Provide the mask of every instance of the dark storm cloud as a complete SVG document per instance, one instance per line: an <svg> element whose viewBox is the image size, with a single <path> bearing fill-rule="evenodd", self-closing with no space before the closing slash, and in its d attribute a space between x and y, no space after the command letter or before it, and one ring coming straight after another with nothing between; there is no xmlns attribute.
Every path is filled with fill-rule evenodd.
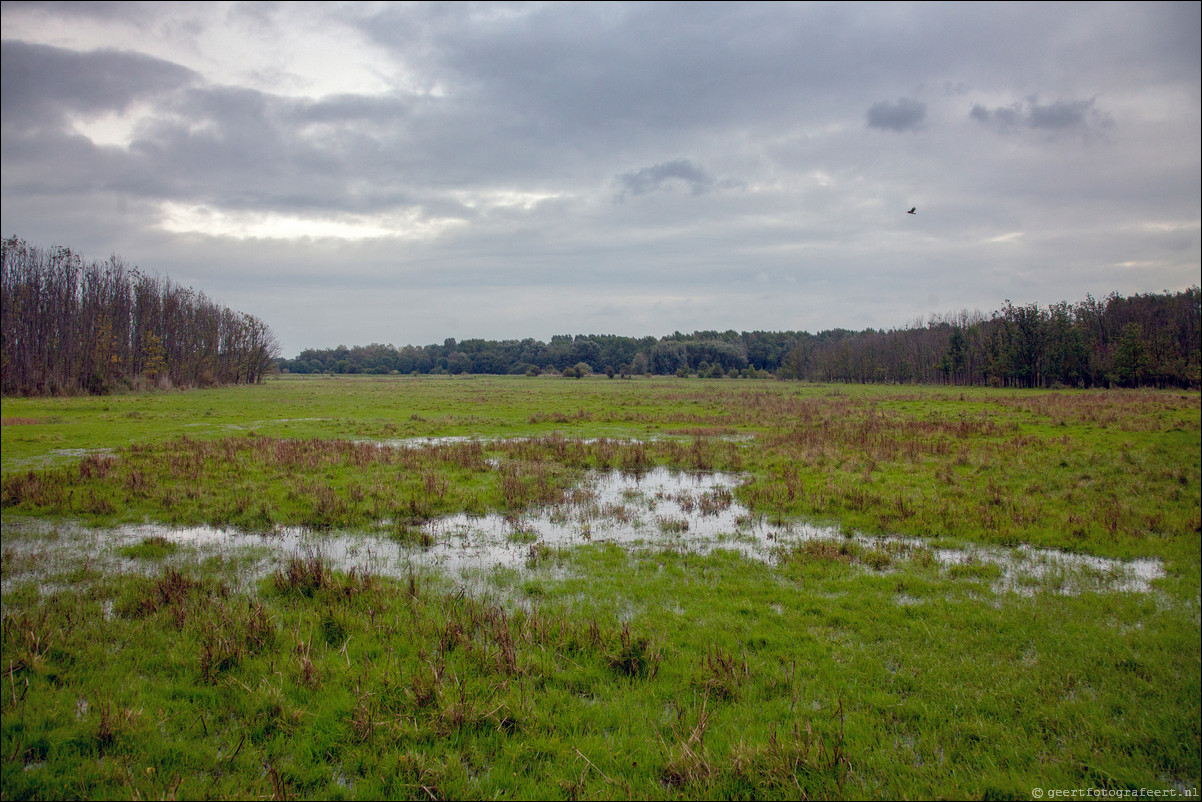
<svg viewBox="0 0 1202 802"><path fill-rule="evenodd" d="M61 125L68 113L93 114L123 111L136 101L170 92L194 82L197 76L189 70L159 59L132 52L96 51L86 53L17 41L4 40L0 45L0 112L5 125L26 128Z"/></svg>
<svg viewBox="0 0 1202 802"><path fill-rule="evenodd" d="M705 170L682 158L644 168L635 172L621 174L616 178L621 188L619 200L627 194L640 195L660 190L672 185L683 185L694 195L704 194L713 188L717 182Z"/></svg>
<svg viewBox="0 0 1202 802"><path fill-rule="evenodd" d="M986 124L990 124L1002 131L1009 131L1018 128L1025 128L1055 133L1060 132L1088 133L1102 131L1115 125L1112 116L1095 108L1095 99L1083 100L1058 100L1042 106L1036 96L1030 96L1021 102L991 110L979 104L975 105L970 112L970 118Z"/></svg>
<svg viewBox="0 0 1202 802"><path fill-rule="evenodd" d="M881 101L874 104L869 109L867 113L867 123L869 127L900 132L919 129L926 116L926 104L920 101L908 98L901 98L895 102Z"/></svg>

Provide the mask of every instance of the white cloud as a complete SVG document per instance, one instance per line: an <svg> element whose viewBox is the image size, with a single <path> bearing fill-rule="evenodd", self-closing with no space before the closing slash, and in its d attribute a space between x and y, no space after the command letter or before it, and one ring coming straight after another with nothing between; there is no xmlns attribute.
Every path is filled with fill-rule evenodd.
<svg viewBox="0 0 1202 802"><path fill-rule="evenodd" d="M71 122L74 131L88 139L98 146L128 148L140 126L152 118L152 110L148 104L140 103L123 111L112 111L98 115L76 115L72 117Z"/></svg>
<svg viewBox="0 0 1202 802"><path fill-rule="evenodd" d="M1010 243L1015 242L1024 236L1024 232L1012 232L1004 234L988 237L982 241L986 243L996 244L1005 243Z"/></svg>
<svg viewBox="0 0 1202 802"><path fill-rule="evenodd" d="M324 217L248 211L234 212L203 205L166 202L161 205L160 229L167 232L181 234L202 234L207 236L240 239L338 239L342 240L389 239L432 239L455 227L463 225L463 221L449 218L429 219L416 210L385 215Z"/></svg>
<svg viewBox="0 0 1202 802"><path fill-rule="evenodd" d="M1202 227L1199 220L1190 220L1148 221L1137 224L1137 227L1145 231L1157 233L1184 232L1198 232Z"/></svg>
<svg viewBox="0 0 1202 802"><path fill-rule="evenodd" d="M491 190L462 190L452 192L448 195L467 208L486 211L492 209L520 209L528 212L546 201L566 199L567 195L561 192L540 192L511 189L493 189Z"/></svg>

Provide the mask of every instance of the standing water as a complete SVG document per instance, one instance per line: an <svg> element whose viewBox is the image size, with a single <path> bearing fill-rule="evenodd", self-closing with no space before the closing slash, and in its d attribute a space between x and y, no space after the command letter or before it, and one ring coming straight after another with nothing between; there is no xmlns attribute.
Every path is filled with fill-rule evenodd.
<svg viewBox="0 0 1202 802"><path fill-rule="evenodd" d="M1122 561L1025 546L1009 549L975 546L960 549L932 548L919 538L875 537L846 533L837 526L820 526L799 522L770 523L734 500L738 477L720 473L682 473L660 468L637 476L616 471L597 475L569 493L564 503L516 514L454 515L431 520L411 529L386 525L383 532L328 531L286 526L262 533L208 526L174 527L150 524L102 528L25 519L3 522L4 594L26 580L39 581L86 567L96 570L158 571L157 561L132 557L131 548L147 542L170 543L181 548L168 559L202 561L212 557L236 561L240 580L248 584L274 571L281 561L296 553L314 552L328 560L335 569L369 571L377 575L403 577L420 570L438 570L457 580L499 567L521 570L548 550L607 542L631 549L671 550L701 554L724 548L754 560L770 561L809 541L831 541L886 553L893 559L923 554L950 573L977 574L990 580L995 591L1030 593L1043 588L1071 594L1085 590L1149 592L1151 581L1164 576L1163 564L1157 559Z"/></svg>

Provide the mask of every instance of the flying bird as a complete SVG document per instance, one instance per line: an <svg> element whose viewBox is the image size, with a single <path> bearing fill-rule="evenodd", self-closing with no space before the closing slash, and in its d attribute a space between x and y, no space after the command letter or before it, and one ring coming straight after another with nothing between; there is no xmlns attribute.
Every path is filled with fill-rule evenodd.
<svg viewBox="0 0 1202 802"><path fill-rule="evenodd" d="M916 214L916 207L914 207L906 213L910 214Z"/></svg>

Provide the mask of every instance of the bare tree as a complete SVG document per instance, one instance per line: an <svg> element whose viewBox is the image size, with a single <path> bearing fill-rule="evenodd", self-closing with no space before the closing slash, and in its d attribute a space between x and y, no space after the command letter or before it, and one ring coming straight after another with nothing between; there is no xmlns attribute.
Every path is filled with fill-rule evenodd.
<svg viewBox="0 0 1202 802"><path fill-rule="evenodd" d="M0 242L3 342L0 351L1 383L4 394L102 393L147 382L185 387L261 381L279 355L280 346L268 326L257 318L218 305L200 293L129 267L116 255L105 261L86 263L68 248L41 249L14 238Z"/></svg>

